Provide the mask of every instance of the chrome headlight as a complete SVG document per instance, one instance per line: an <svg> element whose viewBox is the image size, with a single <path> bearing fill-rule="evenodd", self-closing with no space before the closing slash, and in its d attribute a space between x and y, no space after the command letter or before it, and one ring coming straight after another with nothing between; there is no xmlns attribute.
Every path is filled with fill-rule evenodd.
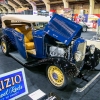
<svg viewBox="0 0 100 100"><path fill-rule="evenodd" d="M92 55L95 51L95 45L90 45L90 52Z"/></svg>
<svg viewBox="0 0 100 100"><path fill-rule="evenodd" d="M76 51L75 56L74 57L77 62L80 61L81 61L82 57L82 53L80 51Z"/></svg>

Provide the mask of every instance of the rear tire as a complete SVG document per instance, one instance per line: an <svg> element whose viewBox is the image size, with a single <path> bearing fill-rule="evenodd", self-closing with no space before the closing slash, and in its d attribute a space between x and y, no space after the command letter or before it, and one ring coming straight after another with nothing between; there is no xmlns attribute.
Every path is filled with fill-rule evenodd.
<svg viewBox="0 0 100 100"><path fill-rule="evenodd" d="M9 47L9 46L6 40L2 39L1 40L1 48L3 53L7 56L9 55L9 50L10 52Z"/></svg>
<svg viewBox="0 0 100 100"><path fill-rule="evenodd" d="M68 85L68 79L67 79L65 74L63 70L64 69L62 69L57 65L49 65L46 69L47 76L49 81L51 84L52 85L57 89L62 89Z"/></svg>
<svg viewBox="0 0 100 100"><path fill-rule="evenodd" d="M85 32L87 32L87 26L83 26L83 27L82 31Z"/></svg>

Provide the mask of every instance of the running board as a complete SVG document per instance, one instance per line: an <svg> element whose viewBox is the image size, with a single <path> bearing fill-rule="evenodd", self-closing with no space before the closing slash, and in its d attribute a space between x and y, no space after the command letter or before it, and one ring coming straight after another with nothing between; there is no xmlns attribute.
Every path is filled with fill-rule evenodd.
<svg viewBox="0 0 100 100"><path fill-rule="evenodd" d="M35 60L33 59L27 60L22 57L17 51L15 51L8 54L20 63L24 65L33 61Z"/></svg>
<svg viewBox="0 0 100 100"><path fill-rule="evenodd" d="M76 90L76 92L83 92L92 82L96 80L96 78L100 75L100 71L92 80L87 83L84 87L80 88L77 87Z"/></svg>

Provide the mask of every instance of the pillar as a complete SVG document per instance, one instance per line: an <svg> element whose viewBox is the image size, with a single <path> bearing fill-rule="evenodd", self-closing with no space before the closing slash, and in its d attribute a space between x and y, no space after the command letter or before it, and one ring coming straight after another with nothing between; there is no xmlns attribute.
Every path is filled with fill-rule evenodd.
<svg viewBox="0 0 100 100"><path fill-rule="evenodd" d="M42 0L44 3L46 7L46 11L50 11L50 1L48 0Z"/></svg>
<svg viewBox="0 0 100 100"><path fill-rule="evenodd" d="M8 3L11 7L12 5L12 7L14 10L14 12L17 12L17 6L8 0Z"/></svg>
<svg viewBox="0 0 100 100"><path fill-rule="evenodd" d="M32 8L35 12L37 9L35 2L31 0L26 0L32 7Z"/></svg>
<svg viewBox="0 0 100 100"><path fill-rule="evenodd" d="M20 5L20 7L24 8L21 2L17 0L14 0L16 3Z"/></svg>
<svg viewBox="0 0 100 100"><path fill-rule="evenodd" d="M9 6L5 4L0 4L8 10L8 13L11 13L11 10Z"/></svg>
<svg viewBox="0 0 100 100"><path fill-rule="evenodd" d="M0 7L0 8L2 11L2 13L7 13L7 11L2 7Z"/></svg>
<svg viewBox="0 0 100 100"><path fill-rule="evenodd" d="M93 14L94 8L94 0L89 0L90 2L89 10L89 14Z"/></svg>
<svg viewBox="0 0 100 100"><path fill-rule="evenodd" d="M68 0L63 0L64 8L69 8L69 2L66 1Z"/></svg>

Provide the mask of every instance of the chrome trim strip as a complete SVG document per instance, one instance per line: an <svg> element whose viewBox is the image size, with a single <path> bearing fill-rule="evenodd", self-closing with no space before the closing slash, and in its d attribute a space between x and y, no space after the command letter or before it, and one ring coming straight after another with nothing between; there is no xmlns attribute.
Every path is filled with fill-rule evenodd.
<svg viewBox="0 0 100 100"><path fill-rule="evenodd" d="M84 87L80 88L77 87L76 90L76 92L83 92L92 82L96 80L96 78L100 75L100 71L92 80L87 83Z"/></svg>
<svg viewBox="0 0 100 100"><path fill-rule="evenodd" d="M77 50L79 50L82 54L81 61L84 59L86 51L86 43L87 45L86 41L84 42L79 44Z"/></svg>
<svg viewBox="0 0 100 100"><path fill-rule="evenodd" d="M37 38L41 38L43 37L37 36L33 36Z"/></svg>

